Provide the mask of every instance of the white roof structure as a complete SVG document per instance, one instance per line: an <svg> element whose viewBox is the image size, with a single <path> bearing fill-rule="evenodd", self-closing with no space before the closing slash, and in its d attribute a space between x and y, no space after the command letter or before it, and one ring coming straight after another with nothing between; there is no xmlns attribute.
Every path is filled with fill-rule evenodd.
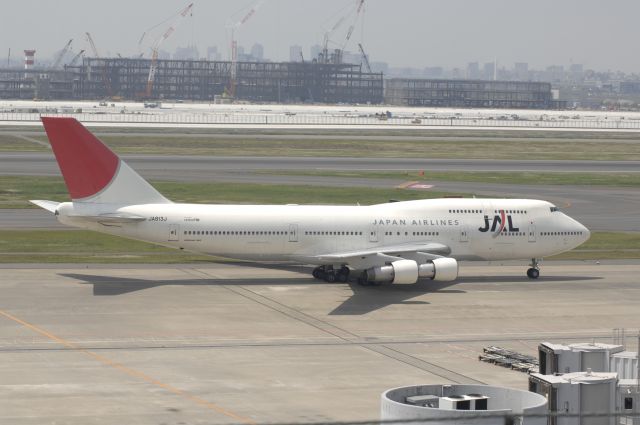
<svg viewBox="0 0 640 425"><path fill-rule="evenodd" d="M383 393L381 397L381 419L397 421L422 419L427 420L429 424L456 425L497 425L511 423L517 418L522 419L521 425L546 425L547 401L544 396L528 391L485 385L417 385L391 389ZM527 417L528 414L535 417Z"/></svg>
<svg viewBox="0 0 640 425"><path fill-rule="evenodd" d="M556 375L544 375L537 373L532 373L531 376L536 377L551 384L599 384L604 383L617 382L617 373L605 372L595 372L587 371L585 372L575 372Z"/></svg>

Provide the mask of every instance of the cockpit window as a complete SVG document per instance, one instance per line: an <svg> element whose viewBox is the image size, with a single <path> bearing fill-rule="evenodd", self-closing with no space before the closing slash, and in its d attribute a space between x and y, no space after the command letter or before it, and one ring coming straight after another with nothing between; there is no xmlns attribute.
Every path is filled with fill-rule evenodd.
<svg viewBox="0 0 640 425"><path fill-rule="evenodd" d="M550 211L552 212L556 212L560 210L559 207L553 206L551 208L550 206Z"/></svg>

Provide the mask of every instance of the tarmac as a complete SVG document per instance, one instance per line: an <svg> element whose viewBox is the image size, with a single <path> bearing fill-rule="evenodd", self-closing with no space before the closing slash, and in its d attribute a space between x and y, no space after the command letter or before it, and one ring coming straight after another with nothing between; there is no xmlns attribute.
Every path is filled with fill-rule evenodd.
<svg viewBox="0 0 640 425"><path fill-rule="evenodd" d="M312 280L306 267L278 265L259 267L255 264L149 265L5 265L0 267L0 423L15 424L101 424L258 423L374 420L379 417L379 395L386 389L402 385L448 383L483 383L527 389L527 374L477 361L483 346L497 345L535 356L539 342L611 341L613 328L638 328L640 260L602 263L558 262L543 264L541 279L532 282L524 276L525 264L463 263L459 281L451 283L423 281L415 285L387 285L363 288L354 284L326 284Z"/></svg>
<svg viewBox="0 0 640 425"><path fill-rule="evenodd" d="M607 173L626 172L637 172L640 167L640 161L553 160L504 160L482 159L453 159L334 157L280 157L258 156L211 156L131 154L121 156L130 166L139 172L160 179L170 177L178 171L200 176L206 178L217 171L245 171L268 170L284 171L302 170L365 171L486 171L507 172L511 171L550 172L603 172ZM58 168L52 153L23 153L5 152L0 154L0 169L4 175L58 175Z"/></svg>

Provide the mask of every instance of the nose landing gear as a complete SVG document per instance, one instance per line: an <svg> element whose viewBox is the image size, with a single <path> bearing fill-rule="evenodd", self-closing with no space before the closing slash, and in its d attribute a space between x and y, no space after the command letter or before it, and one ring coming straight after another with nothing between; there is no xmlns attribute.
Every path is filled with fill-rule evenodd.
<svg viewBox="0 0 640 425"><path fill-rule="evenodd" d="M527 271L527 276L531 279L536 279L538 278L540 273L539 268L539 264L538 259L534 258L532 258L530 266L531 266Z"/></svg>

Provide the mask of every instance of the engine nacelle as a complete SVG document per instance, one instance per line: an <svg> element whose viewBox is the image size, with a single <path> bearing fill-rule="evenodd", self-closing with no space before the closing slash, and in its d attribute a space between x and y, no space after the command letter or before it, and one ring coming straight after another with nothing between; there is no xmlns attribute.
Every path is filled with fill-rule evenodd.
<svg viewBox="0 0 640 425"><path fill-rule="evenodd" d="M419 277L423 277L438 281L452 281L456 279L458 275L458 264L456 260L452 258L437 258L427 263L419 265L418 272Z"/></svg>
<svg viewBox="0 0 640 425"><path fill-rule="evenodd" d="M417 282L418 276L418 263L412 260L398 260L391 263L391 265L370 268L365 271L365 279L370 282L386 282L402 284L412 284Z"/></svg>

